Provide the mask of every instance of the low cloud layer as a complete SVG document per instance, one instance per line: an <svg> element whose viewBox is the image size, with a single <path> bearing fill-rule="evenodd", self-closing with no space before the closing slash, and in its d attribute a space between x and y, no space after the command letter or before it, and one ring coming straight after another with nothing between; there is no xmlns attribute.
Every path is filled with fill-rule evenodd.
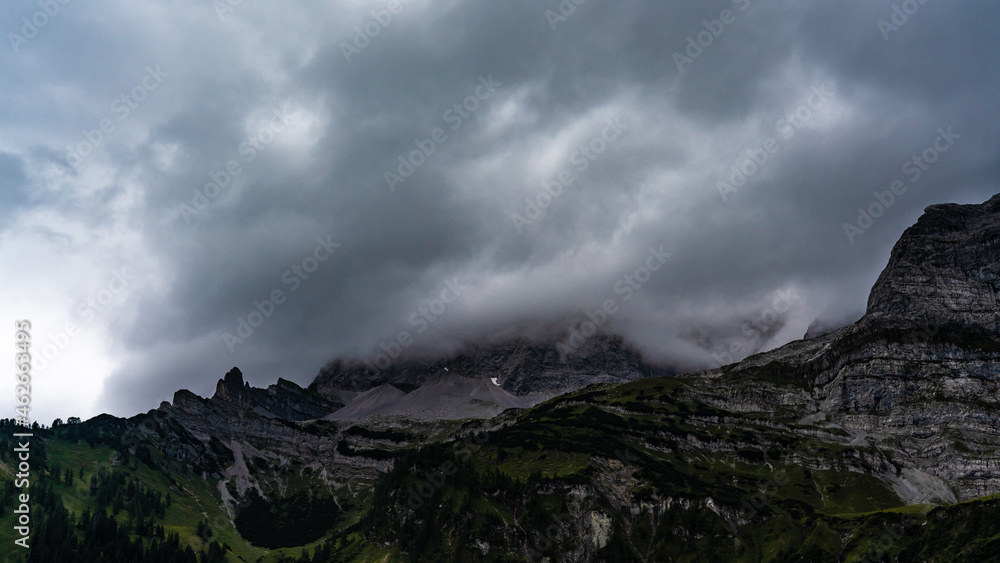
<svg viewBox="0 0 1000 563"><path fill-rule="evenodd" d="M5 85L0 118L0 277L8 296L0 307L3 318L32 320L36 362L33 416L46 423L56 416L131 415L154 407L180 387L210 395L216 380L235 364L258 387L283 377L305 384L333 357L374 358L388 348L433 355L467 342L516 335L564 334L613 302L605 328L628 338L652 360L693 370L799 338L817 317L834 324L858 318L893 243L930 203L983 201L998 191L998 7L985 3L862 1L812 4L742 0L699 3L417 0L323 2L181 1L147 5L112 0L99 6L71 1L49 15L39 5L18 3L0 8L8 45L0 53Z"/></svg>

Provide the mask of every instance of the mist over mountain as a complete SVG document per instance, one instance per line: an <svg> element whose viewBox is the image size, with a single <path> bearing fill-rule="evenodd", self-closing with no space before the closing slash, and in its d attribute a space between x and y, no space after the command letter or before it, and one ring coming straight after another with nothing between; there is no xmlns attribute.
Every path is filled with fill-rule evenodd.
<svg viewBox="0 0 1000 563"><path fill-rule="evenodd" d="M912 0L706 0L702 2L547 0L353 0L326 2L34 0L0 5L5 47L0 52L0 318L15 376L0 402L0 556L15 563L680 562L961 562L1000 561L1000 115L1000 3Z"/></svg>
<svg viewBox="0 0 1000 563"><path fill-rule="evenodd" d="M870 294L866 313L854 323L828 330L814 322L814 335L712 370L682 374L646 361L624 338L595 331L582 341L499 340L435 359L398 358L382 367L359 361L332 360L306 389L283 378L266 388L253 388L237 367L227 371L208 400L184 389L149 412L125 420L106 415L49 429L35 426L46 469L32 492L44 516L35 532L51 539L46 554L61 561L123 560L142 546L179 562L250 560L290 563L400 560L635 561L700 560L765 561L809 560L984 561L993 559L1000 529L1000 193L981 205L933 204L899 239ZM1 502L13 503L13 453L0 449ZM122 523L118 540L100 535L109 515Z"/></svg>
<svg viewBox="0 0 1000 563"><path fill-rule="evenodd" d="M408 332L406 353L443 360L471 345L536 338L537 326L562 338L613 300L604 332L621 336L648 361L684 372L712 367L797 340L819 316L840 327L861 317L869 291L898 235L930 204L984 202L996 186L998 86L996 7L987 3L906 2L857 0L831 4L718 0L694 4L629 0L619 3L512 0L505 2L403 0L397 13L363 0L290 6L283 3L181 0L164 5L107 0L99 11L62 3L54 16L35 4L7 3L0 10L9 42L0 59L12 90L0 116L6 142L0 149L0 282L12 298L0 304L7 317L35 322L38 420L109 413L128 417L184 388L208 397L219 375L238 365L252 385L265 388L280 377L305 388L333 357L373 362ZM786 290L801 298L775 321L774 300Z"/></svg>

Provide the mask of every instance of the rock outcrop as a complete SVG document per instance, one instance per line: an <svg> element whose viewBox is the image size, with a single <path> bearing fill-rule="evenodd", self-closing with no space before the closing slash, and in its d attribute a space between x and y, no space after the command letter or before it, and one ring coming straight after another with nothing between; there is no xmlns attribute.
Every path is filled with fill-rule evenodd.
<svg viewBox="0 0 1000 563"><path fill-rule="evenodd" d="M245 382L239 369L234 367L217 385L215 394L211 400L220 405L231 405L237 408L250 408L265 416L277 417L293 421L310 420L323 417L344 405L335 398L325 398L300 387L292 382L279 378L277 383L265 389L252 388Z"/></svg>
<svg viewBox="0 0 1000 563"><path fill-rule="evenodd" d="M1000 329L1000 194L982 205L964 205L948 204L929 206L916 224L905 231L893 250L887 267L879 278L870 294L867 313L868 319L887 326L911 328L927 325L941 327L955 326L970 332L982 332L995 337Z"/></svg>
<svg viewBox="0 0 1000 563"><path fill-rule="evenodd" d="M947 482L958 498L965 499L1000 492L1000 269L1000 195L981 205L937 205L929 207L919 221L905 232L892 251L890 260L871 292L866 315L856 323L811 340L799 341L717 370L684 376L711 396L714 404L731 411L754 413L781 412L819 420L850 433L853 439L889 451L899 463Z"/></svg>

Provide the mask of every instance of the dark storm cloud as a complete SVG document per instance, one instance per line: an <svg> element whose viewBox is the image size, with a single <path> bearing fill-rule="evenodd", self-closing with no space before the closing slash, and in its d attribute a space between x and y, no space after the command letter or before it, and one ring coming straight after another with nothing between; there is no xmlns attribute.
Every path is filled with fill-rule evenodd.
<svg viewBox="0 0 1000 563"><path fill-rule="evenodd" d="M123 415L152 407L181 386L210 394L215 380L236 364L256 386L285 377L306 384L326 361L338 356L370 358L402 331L413 332L412 352L434 353L474 339L521 331L562 334L609 298L622 305L608 326L638 344L652 358L690 369L704 367L784 290L793 289L802 299L745 351L798 338L817 315L841 323L863 314L867 293L900 233L931 203L983 201L997 190L997 7L982 2L921 4L886 40L878 20L893 21L893 1L801 3L751 0L681 3L587 0L560 20L560 2L403 1L386 25L373 23L386 2L358 2L242 4L219 19L208 3L174 3L168 8L69 5L19 53L0 56L16 82L11 94L36 113L4 111L12 130L35 129L28 139L36 154L63 155L104 117L119 127L81 168L64 176L80 187L96 182L91 166L107 171L101 189L88 197L95 225L116 217L141 236L142 252L119 256L121 262L139 261L155 279L129 303L129 313L108 318L118 368L105 382L101 407ZM111 110L114 99L141 83L147 65L159 65L170 75L123 120ZM933 145L939 128L951 127L961 138L914 182L901 171L903 164ZM899 178L908 188L853 243L843 229ZM286 299L231 353L224 338L277 289ZM672 257L625 302L615 288L661 246ZM717 186L771 138L779 147L734 193L722 194ZM390 190L385 178L439 129L448 137ZM419 335L413 318L451 283L464 289ZM199 210L196 193L234 161L240 170ZM293 272L313 257L318 237L340 244L308 277ZM554 197L543 190L565 171L573 178ZM552 204L536 219L525 199ZM584 163L577 151L587 146L603 149ZM274 111L290 111L288 123L275 127ZM125 212L110 204L136 192ZM36 156L27 168L37 175L46 163ZM609 142L608 121L625 124ZM358 42L355 27L379 32ZM21 14L6 7L8 22ZM818 104L814 88L828 92Z"/></svg>

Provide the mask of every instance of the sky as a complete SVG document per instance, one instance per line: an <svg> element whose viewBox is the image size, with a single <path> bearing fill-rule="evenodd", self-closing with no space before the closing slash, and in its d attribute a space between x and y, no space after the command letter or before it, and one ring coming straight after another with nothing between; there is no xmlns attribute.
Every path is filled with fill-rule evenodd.
<svg viewBox="0 0 1000 563"><path fill-rule="evenodd" d="M56 417L136 414L156 407L180 388L211 396L216 381L235 365L255 387L285 378L306 386L326 362L339 357L385 365L391 357L444 356L466 345L520 337L557 340L573 350L595 329L621 335L653 362L688 370L712 367L800 338L814 320L834 327L857 319L896 239L931 203L980 203L999 191L1000 5L982 0L711 1L698 3L630 0L350 0L306 2L247 0L102 1L24 0L0 6L0 285L0 340L15 360L15 321L28 320L32 349L31 419L48 425ZM15 416L14 380L0 396L0 417Z"/></svg>

